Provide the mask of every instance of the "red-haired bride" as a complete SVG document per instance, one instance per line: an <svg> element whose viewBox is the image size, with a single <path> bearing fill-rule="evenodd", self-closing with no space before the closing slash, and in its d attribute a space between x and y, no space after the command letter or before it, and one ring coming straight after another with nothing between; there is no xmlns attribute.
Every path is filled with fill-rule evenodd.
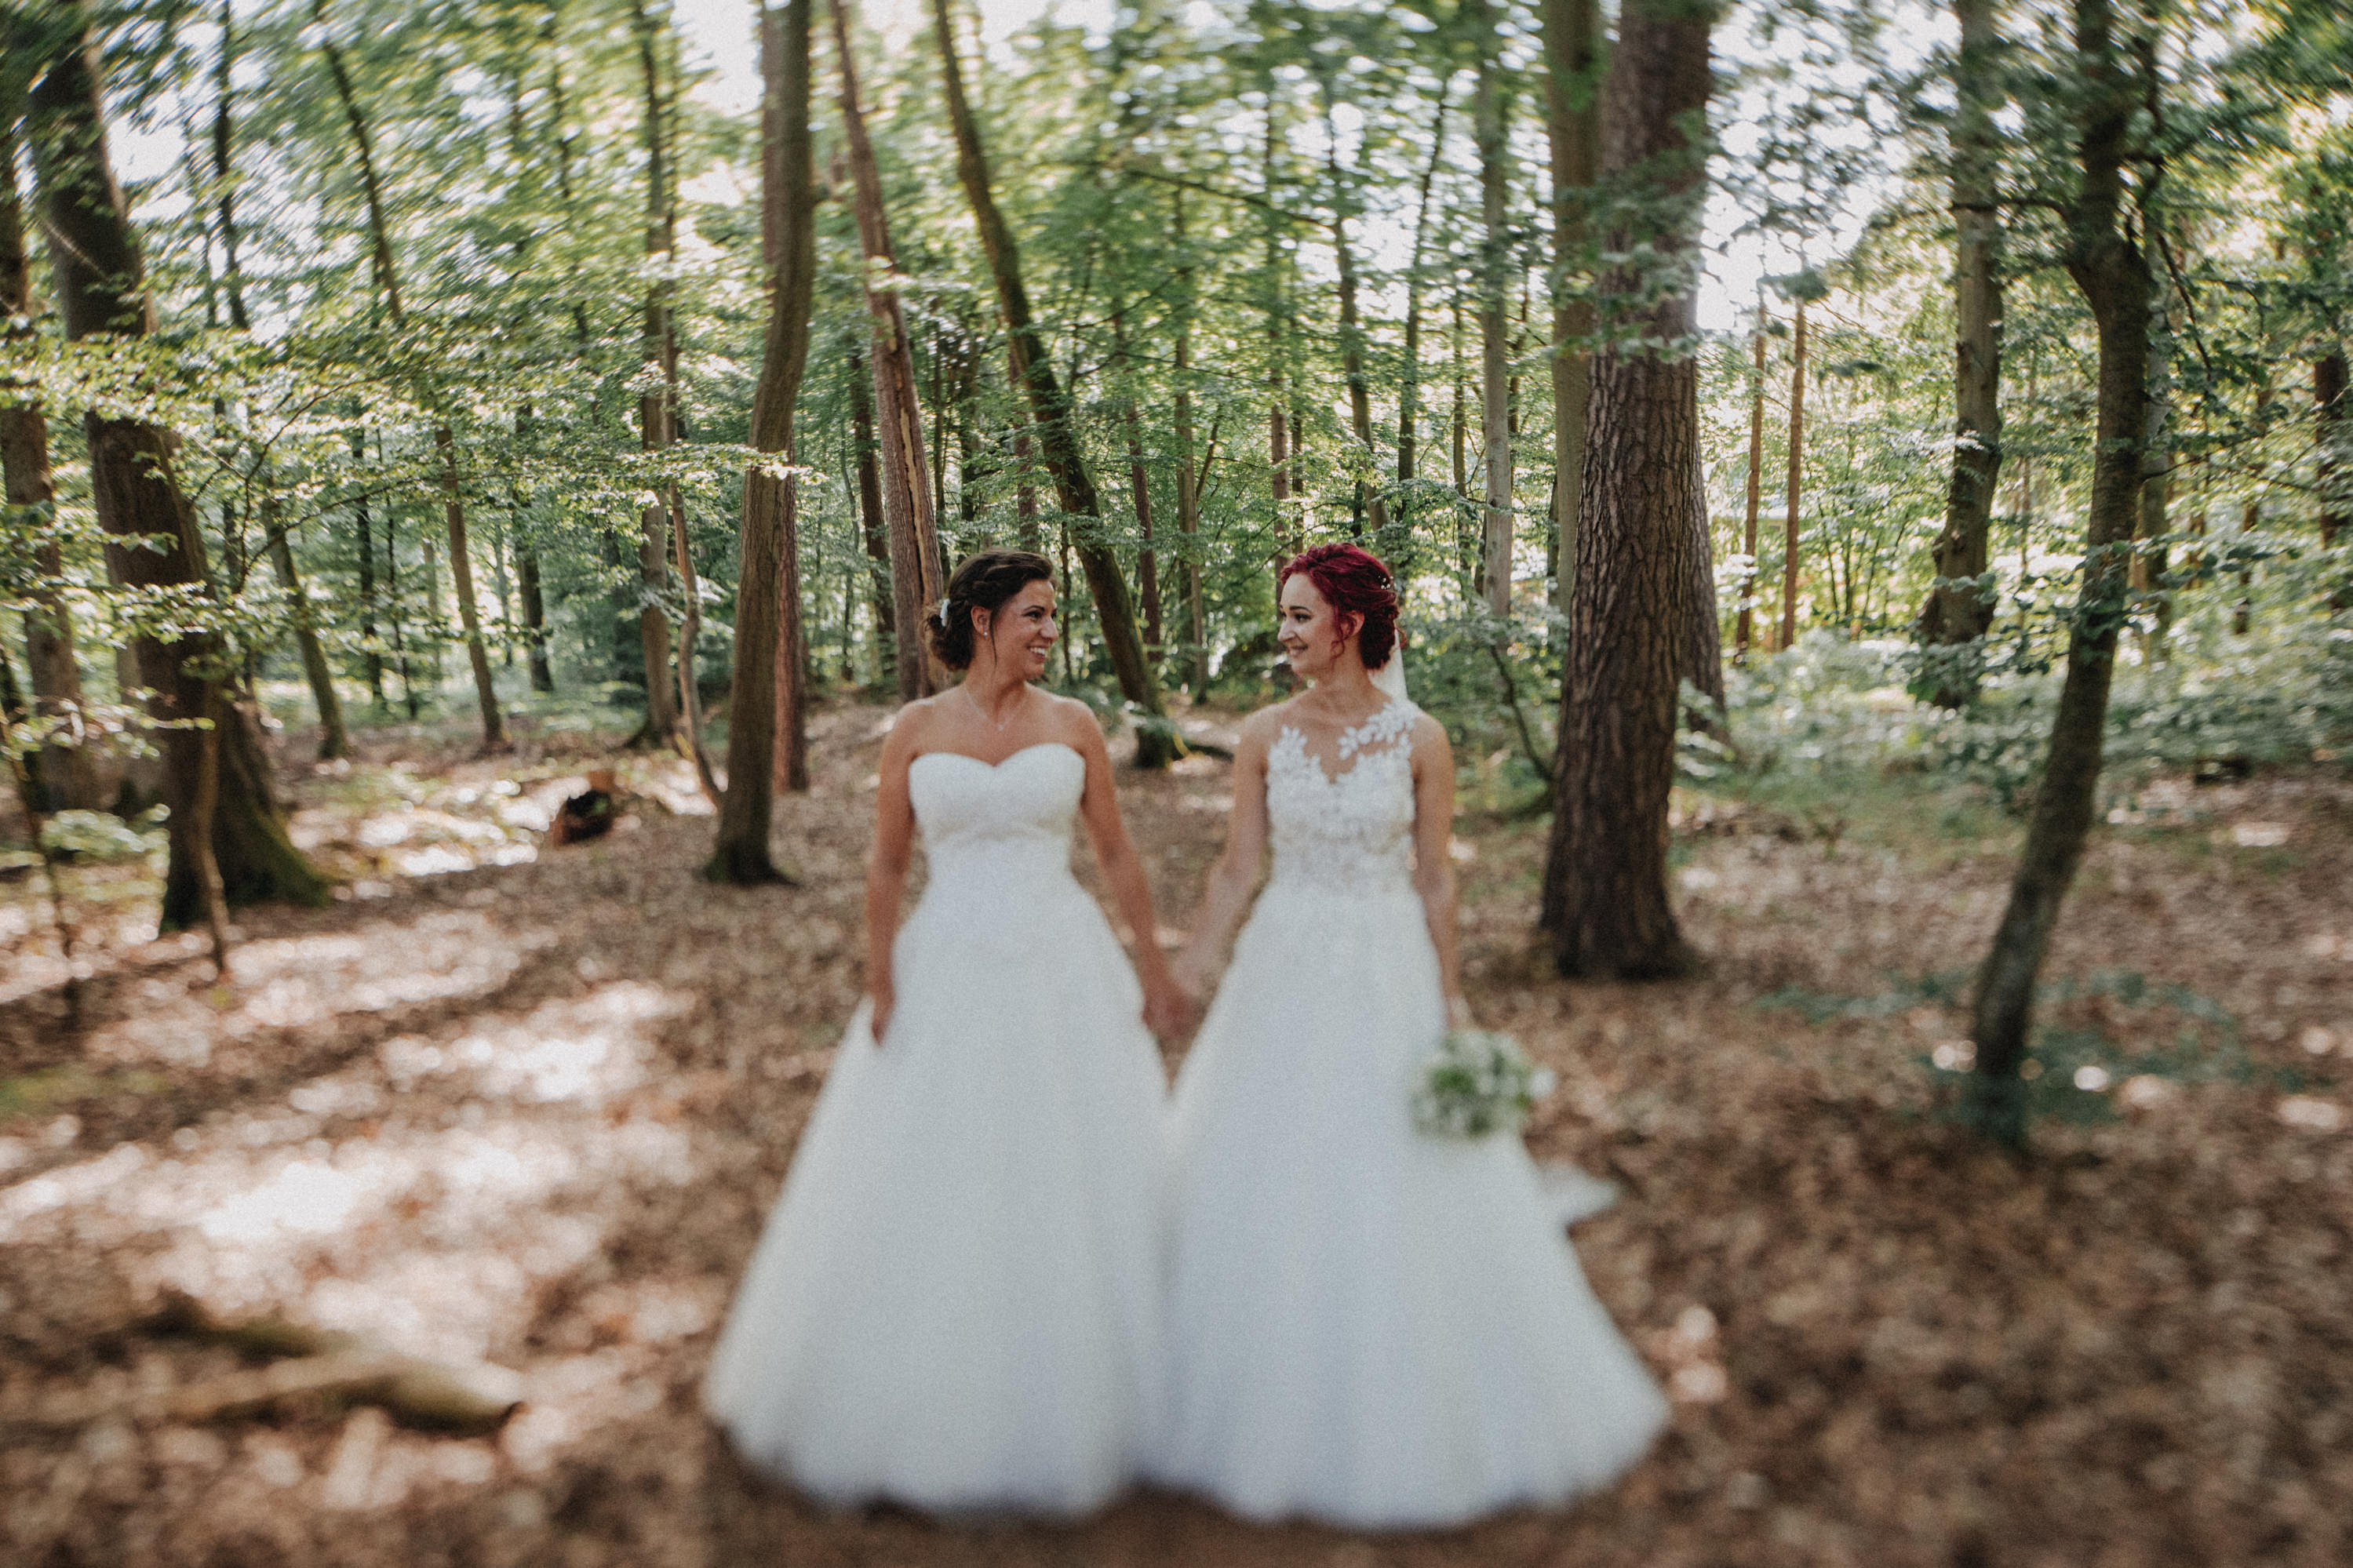
<svg viewBox="0 0 2353 1568"><path fill-rule="evenodd" d="M1456 973L1455 895L1450 851L1454 770L1445 731L1372 673L1393 665L1398 598L1385 565L1354 544L1310 549L1282 570L1279 640L1307 690L1250 719L1236 751L1231 829L1177 980L1195 988L1243 914L1271 842L1274 864L1176 1084L1165 1424L1149 1470L1253 1519L1306 1516L1361 1528L1446 1525L1514 1503L1556 1503L1607 1483L1640 1458L1663 1418L1664 1400L1588 1288L1524 1145L1508 1133L1468 1141L1418 1131L1411 1107L1418 1075L1449 1025L1469 1023Z"/></svg>

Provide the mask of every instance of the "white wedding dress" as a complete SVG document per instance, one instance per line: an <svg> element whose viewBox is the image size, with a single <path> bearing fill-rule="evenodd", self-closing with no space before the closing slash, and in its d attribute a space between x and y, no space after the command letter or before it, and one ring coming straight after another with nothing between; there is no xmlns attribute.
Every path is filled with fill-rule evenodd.
<svg viewBox="0 0 2353 1568"><path fill-rule="evenodd" d="M1409 734L1418 709L1398 700L1341 741L1336 777L1286 728L1270 751L1266 784L1274 866L1176 1084L1166 1419L1148 1473L1257 1520L1305 1516L1357 1527L1446 1526L1515 1503L1556 1503L1609 1482L1644 1453L1667 1409L1652 1380L1589 1290L1535 1168L1516 1136L1456 1141L1418 1132L1409 1105L1416 1077L1446 1022L1437 957L1411 879L1413 811Z"/></svg>
<svg viewBox="0 0 2353 1568"><path fill-rule="evenodd" d="M1083 788L1084 761L1066 744L1030 746L995 766L951 752L918 756L908 783L929 861L929 884L894 945L895 1013L878 1050L862 1005L849 1028L715 1350L704 1401L746 1457L834 1503L887 1498L927 1510L1083 1513L1107 1500L1133 1474L1157 1415L1161 1310L1158 1237L1165 1165L1165 1076L1140 1015L1140 987L1102 911L1070 873L1072 816Z"/></svg>

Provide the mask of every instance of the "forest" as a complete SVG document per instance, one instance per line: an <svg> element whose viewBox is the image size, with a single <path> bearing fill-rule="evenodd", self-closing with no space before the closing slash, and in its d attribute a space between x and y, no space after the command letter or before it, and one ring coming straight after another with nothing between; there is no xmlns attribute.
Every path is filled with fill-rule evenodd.
<svg viewBox="0 0 2353 1568"><path fill-rule="evenodd" d="M2341 1316L2353 1199L2353 18L2334 0L0 0L0 1558L28 1563L2333 1563L2353 1535L2353 1373ZM1051 559L1064 621L1048 681L1099 715L1161 912L1175 942L1220 845L1237 726L1292 686L1274 637L1276 566L1302 547L1345 538L1394 569L1412 695L1454 742L1466 973L1476 1008L1558 1077L1526 1137L1617 1189L1573 1234L1588 1274L1676 1402L1671 1432L1626 1484L1589 1502L1425 1538L1249 1526L1148 1491L1073 1528L833 1514L743 1473L693 1403L713 1331L854 1003L875 752L895 705L944 689L920 627L966 552L1016 543Z"/></svg>

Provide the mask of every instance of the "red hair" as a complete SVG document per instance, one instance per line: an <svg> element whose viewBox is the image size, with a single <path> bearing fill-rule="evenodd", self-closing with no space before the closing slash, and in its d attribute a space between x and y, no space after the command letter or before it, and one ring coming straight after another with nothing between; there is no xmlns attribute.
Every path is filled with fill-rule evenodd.
<svg viewBox="0 0 2353 1568"><path fill-rule="evenodd" d="M1336 614L1359 616L1357 635L1360 656L1366 669L1377 669L1388 662L1398 642L1398 597L1390 571L1380 559L1354 543L1337 542L1316 546L1292 558L1280 570L1277 591L1294 575L1305 575Z"/></svg>

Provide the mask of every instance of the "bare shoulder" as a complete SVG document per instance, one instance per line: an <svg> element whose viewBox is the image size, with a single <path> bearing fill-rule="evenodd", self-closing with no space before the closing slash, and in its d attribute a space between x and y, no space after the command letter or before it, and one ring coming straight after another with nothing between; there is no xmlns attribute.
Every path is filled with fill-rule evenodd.
<svg viewBox="0 0 2353 1568"><path fill-rule="evenodd" d="M1102 727L1093 711L1084 701L1033 688L1045 705L1048 728L1051 733L1084 754L1106 749Z"/></svg>
<svg viewBox="0 0 2353 1568"><path fill-rule="evenodd" d="M1443 724L1425 711L1416 709L1409 731L1409 747L1417 758L1426 756L1441 761L1450 760L1451 755L1451 740Z"/></svg>
<svg viewBox="0 0 2353 1568"><path fill-rule="evenodd" d="M1283 728L1295 722L1298 699L1293 697L1252 712L1243 721L1240 738L1246 743L1254 741L1261 744L1270 744Z"/></svg>

